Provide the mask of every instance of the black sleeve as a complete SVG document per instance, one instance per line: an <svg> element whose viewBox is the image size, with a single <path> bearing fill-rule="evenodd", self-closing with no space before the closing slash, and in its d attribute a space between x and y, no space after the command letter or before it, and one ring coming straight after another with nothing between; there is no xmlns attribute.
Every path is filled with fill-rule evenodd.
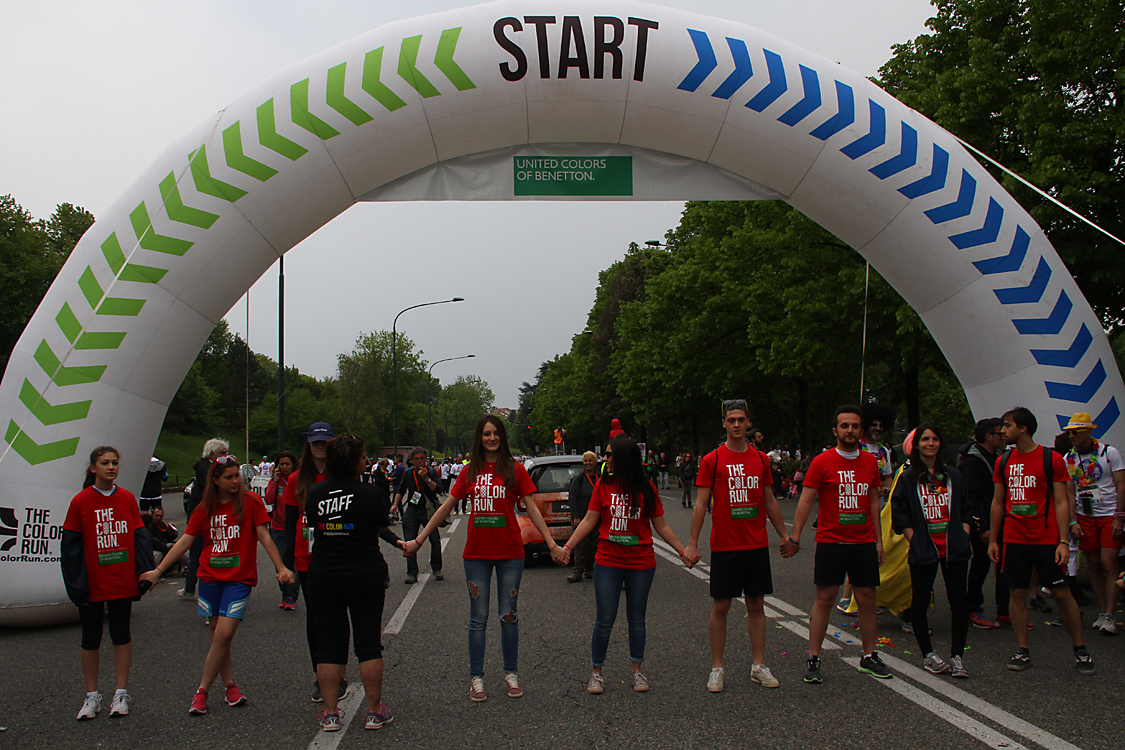
<svg viewBox="0 0 1125 750"><path fill-rule="evenodd" d="M88 602L89 594L89 585L86 568L83 541L83 536L80 532L64 529L62 533L61 546L61 563L62 575L67 594L71 601L77 605L84 605Z"/></svg>
<svg viewBox="0 0 1125 750"><path fill-rule="evenodd" d="M151 541L146 527L138 527L134 533L134 556L136 571L138 576L156 568Z"/></svg>
<svg viewBox="0 0 1125 750"><path fill-rule="evenodd" d="M397 548L398 543L401 541L400 537L388 528L384 528L379 532L379 537Z"/></svg>
<svg viewBox="0 0 1125 750"><path fill-rule="evenodd" d="M911 510L909 506L911 500L912 482L903 474L895 484L894 492L891 498L892 510L892 528L895 533L902 535L905 528L913 528L913 523L911 517Z"/></svg>
<svg viewBox="0 0 1125 750"><path fill-rule="evenodd" d="M581 486L580 482L584 477L584 473L572 478L568 488L568 504L572 519L580 519L579 511Z"/></svg>
<svg viewBox="0 0 1125 750"><path fill-rule="evenodd" d="M967 492L963 473L951 469L952 489L954 496L952 502L960 504L960 515L962 522L970 524L970 533L979 533L980 526L979 519L980 509L974 496Z"/></svg>
<svg viewBox="0 0 1125 750"><path fill-rule="evenodd" d="M294 558L295 550L295 539L297 531L298 520L300 512L298 507L293 505L285 505L285 519L284 548L282 551L283 562Z"/></svg>

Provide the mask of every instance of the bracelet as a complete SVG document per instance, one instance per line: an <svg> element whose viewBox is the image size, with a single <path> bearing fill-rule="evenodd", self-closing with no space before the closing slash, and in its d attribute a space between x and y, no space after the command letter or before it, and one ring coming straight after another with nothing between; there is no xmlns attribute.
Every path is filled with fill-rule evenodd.
<svg viewBox="0 0 1125 750"><path fill-rule="evenodd" d="M793 537L789 536L788 539L789 542L795 545L800 546L800 543L792 538Z"/></svg>
<svg viewBox="0 0 1125 750"><path fill-rule="evenodd" d="M1114 515L1114 520L1125 520L1125 511L1116 511Z"/></svg>
<svg viewBox="0 0 1125 750"><path fill-rule="evenodd" d="M568 553L572 551L568 544L564 544L562 548L568 552Z"/></svg>
<svg viewBox="0 0 1125 750"><path fill-rule="evenodd" d="M1069 541L1066 541L1060 540L1057 544L1056 546L1061 545L1065 545L1069 546Z"/></svg>

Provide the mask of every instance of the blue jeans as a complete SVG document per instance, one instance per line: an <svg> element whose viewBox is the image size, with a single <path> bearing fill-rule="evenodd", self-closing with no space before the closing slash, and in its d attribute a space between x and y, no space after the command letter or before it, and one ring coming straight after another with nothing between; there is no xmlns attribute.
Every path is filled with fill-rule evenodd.
<svg viewBox="0 0 1125 750"><path fill-rule="evenodd" d="M293 584L278 584L283 598L296 601L299 595L300 587L299 582L296 578ZM271 538L281 555L285 545L285 531L269 528ZM283 554L283 564L291 571L295 571L294 563L294 559L292 555L285 557Z"/></svg>
<svg viewBox="0 0 1125 750"><path fill-rule="evenodd" d="M524 558L507 560L464 560L465 577L470 597L470 614L468 636L470 667L470 676L483 676L487 621L489 614L490 593L493 569L495 569L498 593L497 600L497 613L500 620L501 634L501 645L505 672L516 672L518 664L519 633L517 604L519 588L524 568Z"/></svg>
<svg viewBox="0 0 1125 750"><path fill-rule="evenodd" d="M604 664L610 637L616 617L623 584L626 598L630 660L638 664L643 663L646 637L645 619L649 594L656 569L634 570L609 567L595 563L593 577L596 601L596 614L592 640L592 667L601 668Z"/></svg>
<svg viewBox="0 0 1125 750"><path fill-rule="evenodd" d="M409 505L402 511L402 538L409 540L415 539L428 522L425 509L416 505ZM432 573L442 571L443 563L441 547L440 529L436 529L428 538L430 546L430 564ZM407 575L417 578L419 574L418 554L406 558Z"/></svg>

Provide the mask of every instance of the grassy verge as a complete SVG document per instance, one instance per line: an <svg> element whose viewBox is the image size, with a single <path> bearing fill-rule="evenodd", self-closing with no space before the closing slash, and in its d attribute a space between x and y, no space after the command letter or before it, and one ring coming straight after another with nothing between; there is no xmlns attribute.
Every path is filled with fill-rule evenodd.
<svg viewBox="0 0 1125 750"><path fill-rule="evenodd" d="M203 446L211 437L220 437L230 442L231 452L238 456L240 462L246 463L244 438L243 433L215 435L183 435L162 431L157 442L155 456L165 462L169 476L169 484L175 483L175 475L181 475L181 484L189 480L193 473L193 466L200 458ZM255 456L259 461L260 456Z"/></svg>

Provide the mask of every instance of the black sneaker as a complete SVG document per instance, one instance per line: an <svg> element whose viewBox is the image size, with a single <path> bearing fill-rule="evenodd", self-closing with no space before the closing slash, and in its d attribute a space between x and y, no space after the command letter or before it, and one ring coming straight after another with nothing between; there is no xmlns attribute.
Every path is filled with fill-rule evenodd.
<svg viewBox="0 0 1125 750"><path fill-rule="evenodd" d="M1043 598L1039 596L1035 596L1030 599L1028 604L1029 608L1037 612L1044 613L1052 613L1052 608L1047 604Z"/></svg>
<svg viewBox="0 0 1125 750"><path fill-rule="evenodd" d="M1031 664L1030 656L1022 651L1017 651L1009 660L1007 664L1008 669L1014 671L1025 671Z"/></svg>
<svg viewBox="0 0 1125 750"><path fill-rule="evenodd" d="M314 680L314 689L311 700L314 703L323 703L323 697L321 691L318 680Z"/></svg>
<svg viewBox="0 0 1125 750"><path fill-rule="evenodd" d="M1084 649L1080 652L1075 652L1075 658L1077 671L1081 674L1088 675L1092 675L1096 673L1095 666L1091 655Z"/></svg>
<svg viewBox="0 0 1125 750"><path fill-rule="evenodd" d="M347 679L341 679L338 692L338 700L342 700L347 697L350 691L349 685Z"/></svg>
<svg viewBox="0 0 1125 750"><path fill-rule="evenodd" d="M880 679L889 679L894 677L889 669L882 661L877 651L871 654L873 655L862 657L860 664L860 671L871 675Z"/></svg>
<svg viewBox="0 0 1125 750"><path fill-rule="evenodd" d="M818 656L811 656L807 659L806 666L806 672L803 679L805 683L812 684L820 684L823 680L820 667L820 660Z"/></svg>

